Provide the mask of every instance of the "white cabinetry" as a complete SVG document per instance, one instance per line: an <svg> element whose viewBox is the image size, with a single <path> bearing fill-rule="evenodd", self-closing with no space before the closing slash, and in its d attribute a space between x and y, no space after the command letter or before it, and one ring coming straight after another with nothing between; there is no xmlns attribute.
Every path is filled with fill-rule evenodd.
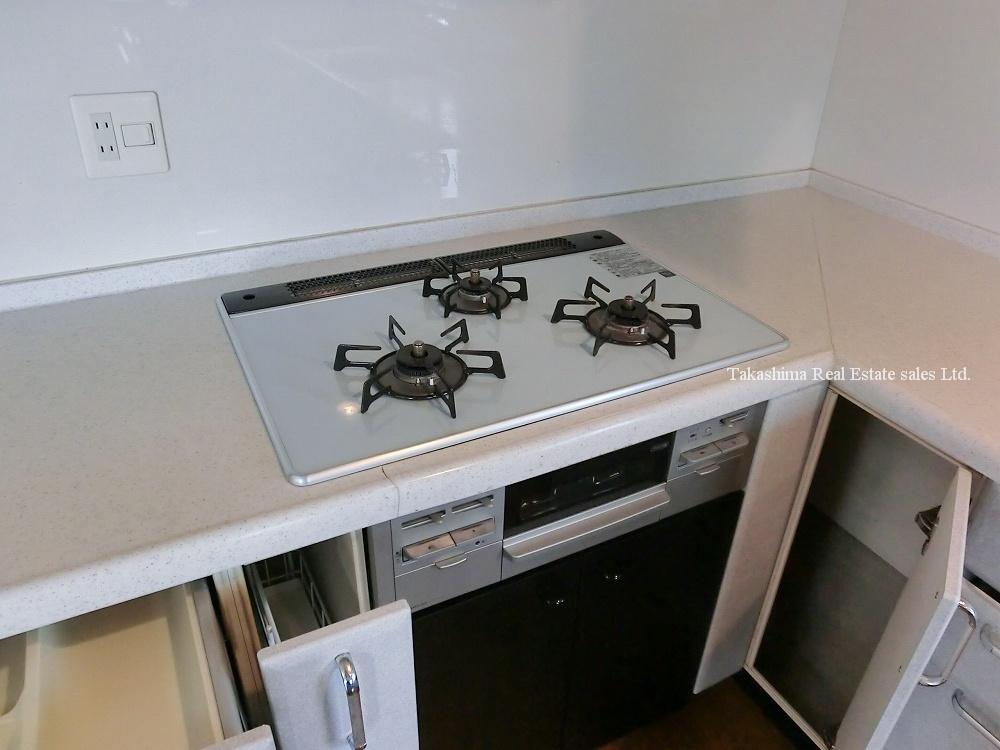
<svg viewBox="0 0 1000 750"><path fill-rule="evenodd" d="M850 750L877 750L885 743L955 611L960 598L971 483L970 472L832 389L827 396L761 617L748 655L747 670L819 746ZM934 526L929 543L917 515L925 527Z"/></svg>
<svg viewBox="0 0 1000 750"><path fill-rule="evenodd" d="M947 679L937 686L917 686L886 746L888 750L989 750L1000 746L1000 620L1000 604L986 593L967 581L962 591L966 610L956 614L936 652L928 671L936 675L946 674ZM956 653L959 657L949 675L946 670Z"/></svg>
<svg viewBox="0 0 1000 750"><path fill-rule="evenodd" d="M221 624L206 581L197 581L0 641L0 750L132 750L276 750L275 736L284 750L354 748L366 743L371 750L415 750L418 746L410 612L404 601L369 611L360 534L353 534L319 545L312 551L327 556L322 578L301 577L307 550L216 575L215 584Z"/></svg>

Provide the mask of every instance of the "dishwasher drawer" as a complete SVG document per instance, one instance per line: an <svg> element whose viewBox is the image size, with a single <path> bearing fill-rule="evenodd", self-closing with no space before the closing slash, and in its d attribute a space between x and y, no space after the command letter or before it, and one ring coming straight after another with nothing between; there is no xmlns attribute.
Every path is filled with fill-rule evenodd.
<svg viewBox="0 0 1000 750"><path fill-rule="evenodd" d="M75 750L212 748L225 741L221 748L272 749L274 745L267 727L242 736L243 725L224 644L205 581L196 581L0 641L0 750L70 749Z"/></svg>

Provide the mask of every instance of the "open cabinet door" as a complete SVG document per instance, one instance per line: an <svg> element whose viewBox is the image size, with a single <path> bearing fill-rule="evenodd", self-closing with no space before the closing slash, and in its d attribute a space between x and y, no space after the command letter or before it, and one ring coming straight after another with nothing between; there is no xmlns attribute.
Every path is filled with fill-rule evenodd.
<svg viewBox="0 0 1000 750"><path fill-rule="evenodd" d="M417 750L418 740L410 607L401 600L260 650L258 657L278 741L282 750L354 750L365 747L375 750Z"/></svg>
<svg viewBox="0 0 1000 750"><path fill-rule="evenodd" d="M747 658L746 670L811 739L819 747L840 750L878 750L884 745L960 601L972 476L968 470L860 404L831 389L823 406L777 562ZM939 506L930 540L925 539L933 508Z"/></svg>
<svg viewBox="0 0 1000 750"><path fill-rule="evenodd" d="M963 579L965 538L971 489L971 473L963 467L957 467L947 496L942 499L937 525L926 551L907 582L837 734L835 747L839 750L876 750L884 745L943 634L960 601Z"/></svg>

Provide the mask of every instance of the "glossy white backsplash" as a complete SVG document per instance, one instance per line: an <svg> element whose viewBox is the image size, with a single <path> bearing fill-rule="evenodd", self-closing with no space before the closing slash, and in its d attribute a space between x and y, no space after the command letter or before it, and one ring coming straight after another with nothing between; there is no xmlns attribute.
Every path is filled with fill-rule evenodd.
<svg viewBox="0 0 1000 750"><path fill-rule="evenodd" d="M1000 233L1000 0L951 0L947 2L900 0L849 0L815 160L816 169L993 232ZM994 242L950 235L954 238L984 248Z"/></svg>
<svg viewBox="0 0 1000 750"><path fill-rule="evenodd" d="M7 132L0 140L0 281L324 233L651 188L800 169L810 166L844 6L843 0L647 0L619 4L594 0L382 0L378 2L225 0L89 0L7 0L0 15L0 81ZM158 93L171 171L163 174L96 180L86 178L70 113L70 95L148 90Z"/></svg>

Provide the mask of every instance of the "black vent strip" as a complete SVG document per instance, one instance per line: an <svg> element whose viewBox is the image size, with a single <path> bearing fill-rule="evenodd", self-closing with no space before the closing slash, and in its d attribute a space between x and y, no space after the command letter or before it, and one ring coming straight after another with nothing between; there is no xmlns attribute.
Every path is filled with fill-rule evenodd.
<svg viewBox="0 0 1000 750"><path fill-rule="evenodd" d="M419 280L436 271L436 267L432 260L425 260L393 265L290 282L286 286L290 294L298 298L312 298L330 296L414 280Z"/></svg>
<svg viewBox="0 0 1000 750"><path fill-rule="evenodd" d="M494 265L499 262L505 265L616 246L624 243L615 234L602 230L520 243L433 258L316 277L222 294L223 303L229 315L264 309L420 280L431 274L440 275L455 264L463 268Z"/></svg>
<svg viewBox="0 0 1000 750"><path fill-rule="evenodd" d="M565 237L516 244L458 254L442 259L448 262L454 261L460 266L466 267L477 264L484 265L493 265L500 262L505 265L573 253L577 251L577 245Z"/></svg>

